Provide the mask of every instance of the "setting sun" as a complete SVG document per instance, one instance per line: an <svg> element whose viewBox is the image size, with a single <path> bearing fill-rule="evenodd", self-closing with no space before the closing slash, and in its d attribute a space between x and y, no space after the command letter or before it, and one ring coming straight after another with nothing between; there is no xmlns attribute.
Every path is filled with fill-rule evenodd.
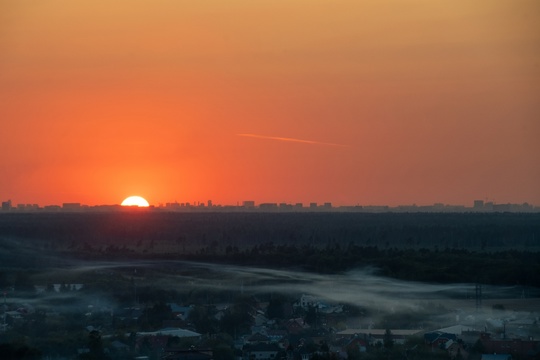
<svg viewBox="0 0 540 360"><path fill-rule="evenodd" d="M139 196L131 196L127 198L120 204L123 206L131 206L144 207L148 207L149 205L148 201L143 198Z"/></svg>

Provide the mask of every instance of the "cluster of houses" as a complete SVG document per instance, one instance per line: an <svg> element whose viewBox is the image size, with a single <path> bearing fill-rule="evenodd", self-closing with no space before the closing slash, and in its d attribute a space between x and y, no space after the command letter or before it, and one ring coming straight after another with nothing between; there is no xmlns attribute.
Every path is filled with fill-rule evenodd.
<svg viewBox="0 0 540 360"><path fill-rule="evenodd" d="M292 319L287 321L287 325L298 324L293 326L293 335L286 330L261 329L253 334L243 336L235 341L235 360L311 360L317 355L323 356L333 354L335 359L347 359L350 353L355 350L361 353L367 351L370 347L382 345L388 333L387 329L349 329L334 333L319 331L304 331L294 335L299 326L305 330L309 329L300 319ZM446 351L451 359L468 359L472 349L480 343L483 349L482 360L538 359L540 355L540 341L531 339L518 339L496 338L490 333L472 330L464 326L460 325L433 331L391 329L390 333L394 344L405 344L410 337L422 337L427 348L434 352ZM193 350L166 348L168 336L189 337L193 339L200 339L202 335L187 330L166 328L155 332L137 334L143 337L152 336L152 344L162 348L164 352L164 359L180 359L185 360L188 354L193 355Z"/></svg>
<svg viewBox="0 0 540 360"><path fill-rule="evenodd" d="M503 333L493 326L488 333L488 324L480 331L471 326L457 325L430 331L419 329L400 329L348 328L340 332L329 326L314 326L310 326L301 318L293 316L285 320L278 321L266 319L264 309L260 309L253 316L253 323L250 334L239 334L234 342L234 352L236 360L309 360L319 355L324 357L330 354L336 359L346 359L354 352L366 352L373 347L382 347L389 336L393 344L402 345L412 338L423 339L423 346L433 352L447 352L450 359L468 359L473 350L483 352L482 360L533 359L540 359L540 341L519 332ZM185 349L167 349L165 345L167 336L190 337L197 340L203 338L201 334L179 329L166 328L153 333L139 333L138 336L154 336L159 342L170 359L185 359L180 356L186 356ZM333 316L343 317L343 307L338 305L327 305L308 295L303 295L295 305L307 309L314 306L329 319ZM187 320L191 308L170 304L171 309L179 318ZM515 329L523 329L523 324L538 328L537 320L533 315L533 319L515 319ZM218 310L216 316L223 310Z"/></svg>
<svg viewBox="0 0 540 360"><path fill-rule="evenodd" d="M447 351L452 359L460 358L463 359L468 359L472 348L484 352L482 360L505 360L514 358L523 359L536 359L540 358L540 340L535 340L531 337L520 338L515 335L509 337L504 333L487 332L485 327L483 331L472 330L469 326L457 325L424 333L424 338L426 345L433 349L443 349Z"/></svg>
<svg viewBox="0 0 540 360"><path fill-rule="evenodd" d="M252 325L249 333L236 335L231 348L236 360L311 360L318 355L324 357L331 354L333 359L348 359L352 353L368 352L373 347L382 347L390 339L393 344L402 345L412 338L421 339L424 347L434 352L446 351L451 359L468 359L473 349L484 354L483 360L540 359L540 341L534 339L526 329L539 329L538 318L533 314L524 319L514 319L514 324L504 323L502 329L495 320L489 320L481 331L471 326L457 325L430 331L419 329L386 329L374 328L370 325L363 327L354 327L349 323L346 329L339 331L335 325L337 319L347 319L342 305L326 304L309 295L302 295L295 305L287 304L283 306L297 306L306 310L316 308L318 315L322 320L310 325L292 309L286 309L284 319L272 320L267 318L264 303L252 312ZM201 334L195 331L189 320L193 306L181 306L174 303L168 304L175 319L165 321L161 330L135 333L135 345L138 350L144 343L159 351L164 359L203 360L212 360L211 351L196 349L176 349L169 346L171 338L188 339L194 344L202 344L211 334ZM29 306L23 306L10 310L4 309L4 327L6 315L15 319L22 319L34 310ZM120 353L133 351L133 347L117 340L108 342L111 352ZM142 315L141 309L130 308L115 312L115 316L136 319ZM218 319L227 311L227 305L215 306L214 318ZM507 331L511 325L515 331ZM107 334L102 334L102 338L106 338Z"/></svg>

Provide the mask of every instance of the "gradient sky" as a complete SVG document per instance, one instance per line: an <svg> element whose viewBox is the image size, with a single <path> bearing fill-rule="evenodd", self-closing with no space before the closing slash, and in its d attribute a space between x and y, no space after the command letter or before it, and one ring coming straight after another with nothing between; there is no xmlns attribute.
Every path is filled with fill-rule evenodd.
<svg viewBox="0 0 540 360"><path fill-rule="evenodd" d="M472 204L473 199L540 205L540 2L536 0L422 0L317 1L311 0L124 0L120 1L24 0L0 0L0 199L21 203L58 204L64 202L80 202L91 205L120 203L127 195L142 195L151 203L209 201L230 205L247 199L259 202L332 202L337 205L400 204Z"/></svg>

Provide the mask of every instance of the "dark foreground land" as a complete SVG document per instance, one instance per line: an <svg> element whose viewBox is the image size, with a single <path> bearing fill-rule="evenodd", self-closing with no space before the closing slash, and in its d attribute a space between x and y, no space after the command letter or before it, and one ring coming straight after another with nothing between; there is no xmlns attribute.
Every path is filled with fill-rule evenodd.
<svg viewBox="0 0 540 360"><path fill-rule="evenodd" d="M334 213L224 213L183 213L128 209L124 211L112 212L0 213L0 236L55 241L60 245L67 242L105 244L114 242L121 245L134 245L141 241L180 242L190 250L216 242L218 247L234 246L243 247L272 242L277 244L325 246L329 243L347 244L351 242L357 245L368 246L404 248L457 248L473 250L540 250L540 213Z"/></svg>
<svg viewBox="0 0 540 360"><path fill-rule="evenodd" d="M0 332L0 352L5 358L50 359L133 359L140 355L152 359L166 359L166 348L211 348L215 360L249 359L258 356L255 347L270 345L277 349L270 359L297 360L307 357L312 360L365 359L480 359L481 354L500 345L484 337L531 339L540 337L538 322L540 300L540 214L491 213L487 214L246 213L175 213L144 211L126 211L105 213L0 213L0 287L5 295ZM459 344L460 358L439 344L427 344L423 334L456 324L475 332ZM532 359L540 355L540 343L531 340L531 355L513 349L514 359ZM380 340L365 334L361 339L355 332L369 328L386 334ZM158 332L173 327L179 335L191 330L195 336L165 335ZM404 340L398 333L417 334Z"/></svg>
<svg viewBox="0 0 540 360"><path fill-rule="evenodd" d="M390 213L376 214L352 213L186 213L139 211L122 212L96 213L16 213L0 214L0 261L4 268L14 265L39 268L59 265L56 255L61 254L64 259L109 260L152 259L183 260L299 269L327 273L368 267L377 268L381 275L408 280L447 282L479 282L491 284L540 286L540 222L540 213L469 213L441 214L425 213L403 214Z"/></svg>
<svg viewBox="0 0 540 360"><path fill-rule="evenodd" d="M368 246L375 246L379 248L440 249L465 249L473 251L522 250L540 251L540 213L300 213L181 213L128 209L120 212L40 213L0 213L0 236L21 239L34 239L60 246L79 247L83 244L92 245L145 246L148 242L183 245L177 251L194 252L208 245L222 251L230 245L241 249L267 243L301 246L308 245L323 247L329 244Z"/></svg>

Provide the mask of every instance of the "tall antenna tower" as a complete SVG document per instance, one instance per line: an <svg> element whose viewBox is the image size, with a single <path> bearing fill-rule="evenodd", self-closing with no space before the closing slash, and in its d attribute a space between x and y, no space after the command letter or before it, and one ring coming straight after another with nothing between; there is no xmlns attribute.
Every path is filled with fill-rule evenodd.
<svg viewBox="0 0 540 360"><path fill-rule="evenodd" d="M3 315L2 327L1 331L3 331L3 332L7 330L6 317L7 308L6 297L7 293L5 290L3 293L4 298Z"/></svg>
<svg viewBox="0 0 540 360"><path fill-rule="evenodd" d="M482 285L478 283L475 286L475 294L476 306L476 310L479 310L482 304Z"/></svg>

